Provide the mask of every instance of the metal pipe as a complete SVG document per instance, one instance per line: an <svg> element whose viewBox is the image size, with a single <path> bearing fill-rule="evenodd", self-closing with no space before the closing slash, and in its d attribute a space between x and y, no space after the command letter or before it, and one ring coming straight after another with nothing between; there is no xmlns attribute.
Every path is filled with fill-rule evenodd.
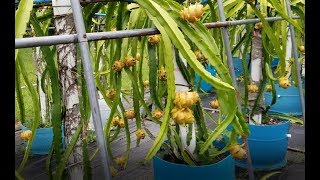
<svg viewBox="0 0 320 180"><path fill-rule="evenodd" d="M258 19L247 19L249 20L245 20L229 21L222 22L204 23L204 25L208 28L217 28L229 26L241 25L255 23L261 21ZM279 17L271 17L266 19L269 21L274 21L283 20L283 18ZM106 14L99 13L95 13L96 16L105 16ZM49 27L49 31L50 30L56 29L53 27ZM31 31L31 28L27 28L26 31ZM296 19L300 18L297 16L293 18ZM103 23L99 25L106 25ZM159 33L158 30L157 32Z"/></svg>
<svg viewBox="0 0 320 180"><path fill-rule="evenodd" d="M69 34L71 35L47 36L39 37L25 38L21 38L15 39L15 49L41 46L52 45L62 44L75 43L79 42L76 34ZM136 37L149 35L160 34L160 32L155 28L145 28L147 29L124 30L119 31L99 32L91 33L87 33L87 37L88 41L100 40L115 39L131 37ZM208 28L217 28L231 26L256 23L261 21L257 18L255 19L239 20L233 21L219 22L205 23L204 25ZM275 21L284 20L280 17L271 17L265 19L270 22ZM293 19L299 19L300 17L295 16Z"/></svg>
<svg viewBox="0 0 320 180"><path fill-rule="evenodd" d="M80 0L80 4L82 5L95 3L104 2L119 2L119 0L89 0L91 1ZM33 7L35 8L39 7L48 6L52 6L52 2L44 2L40 3L34 3ZM132 2L132 0L123 0L126 2ZM15 3L16 7L17 7L19 3Z"/></svg>
<svg viewBox="0 0 320 180"><path fill-rule="evenodd" d="M233 83L233 85L236 91L239 91L239 88L238 88L235 75L233 62L232 55L231 51L229 38L228 31L227 27L222 27L223 40L225 48L226 55L227 57L227 61L229 68L229 72L231 76ZM222 23L227 21L226 20L224 13L224 9L223 5L222 0L217 0L219 13L220 16L220 20ZM237 104L239 109L241 110L241 106L240 102L241 102L238 96L237 97Z"/></svg>
<svg viewBox="0 0 320 180"><path fill-rule="evenodd" d="M239 88L238 88L235 75L233 62L232 55L229 38L228 31L227 27L222 27L223 39L227 57L227 61L229 68L229 72L231 76L233 83L234 89L235 87L236 92L239 92ZM244 140L245 144L245 148L247 153L247 168L249 176L249 180L254 180L254 173L251 159L248 141L246 137ZM226 19L224 13L224 7L222 1L223 0L217 0L220 18L221 23L226 22ZM236 95L237 101L237 105L239 110L241 110L241 97L237 96Z"/></svg>
<svg viewBox="0 0 320 180"><path fill-rule="evenodd" d="M85 78L88 91L89 99L92 115L97 141L97 146L98 146L103 168L103 175L102 179L111 180L111 175L109 167L109 158L104 136L103 125L101 120L101 116L98 102L96 92L96 87L94 82L93 71L91 64L91 60L86 32L85 27L83 20L82 12L79 0L71 0L71 5L73 12L74 21L79 42L80 49L83 65Z"/></svg>
<svg viewBox="0 0 320 180"><path fill-rule="evenodd" d="M291 151L303 153L305 153L305 150L303 150L296 148L288 147L287 149Z"/></svg>
<svg viewBox="0 0 320 180"><path fill-rule="evenodd" d="M23 48L35 47L40 46L56 45L60 44L77 43L78 43L78 39L76 34L72 34L68 35L63 35L47 36L37 37L27 38L23 38L15 39L15 43L16 49Z"/></svg>
<svg viewBox="0 0 320 180"><path fill-rule="evenodd" d="M302 86L300 64L298 60L298 55L296 41L295 36L295 32L293 27L289 22L289 27L291 35L292 48L293 50L294 61L296 68L296 72L298 79L298 85L299 89L300 101L302 109L303 118L304 124L303 126L305 126L305 100L304 98ZM288 10L288 15L291 19L292 15L291 12L291 8L290 4L288 0L286 0L287 12Z"/></svg>

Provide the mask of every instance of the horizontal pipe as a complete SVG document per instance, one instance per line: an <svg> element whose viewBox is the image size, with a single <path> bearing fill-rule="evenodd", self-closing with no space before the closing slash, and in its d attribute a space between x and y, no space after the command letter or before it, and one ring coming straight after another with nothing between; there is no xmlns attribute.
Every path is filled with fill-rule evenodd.
<svg viewBox="0 0 320 180"><path fill-rule="evenodd" d="M63 35L47 36L39 37L25 38L21 38L15 39L15 49L24 48L43 46L52 45L62 44L75 43L79 42L76 34L71 34L69 35ZM86 33L88 41L92 41L112 39L116 39L132 37L146 36L148 35L161 34L156 28L145 28L147 29L124 30L118 31L98 32L90 33ZM260 22L259 18L251 19L231 21L206 23L204 25L208 28L217 28L231 26L249 24ZM271 17L265 19L270 22L275 21L284 20L280 17ZM300 19L296 15L293 19Z"/></svg>
<svg viewBox="0 0 320 180"><path fill-rule="evenodd" d="M305 153L305 150L300 149L296 148L288 147L287 149L291 151L303 153Z"/></svg>
<svg viewBox="0 0 320 180"><path fill-rule="evenodd" d="M120 0L89 0L91 1L80 0L80 4L82 5L94 3L107 2L117 2ZM43 2L39 3L35 2L33 6L35 8L46 6L52 6L52 2ZM18 7L19 3L15 3L15 6ZM128 1L124 1L127 2L131 2L130 0L126 0Z"/></svg>

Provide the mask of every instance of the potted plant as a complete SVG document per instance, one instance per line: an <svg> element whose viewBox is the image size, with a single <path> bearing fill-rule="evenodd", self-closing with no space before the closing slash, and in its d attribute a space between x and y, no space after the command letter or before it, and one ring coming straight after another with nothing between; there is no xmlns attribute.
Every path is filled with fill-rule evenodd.
<svg viewBox="0 0 320 180"><path fill-rule="evenodd" d="M174 166L181 170L180 167L193 169L189 171L192 175L184 174L190 178L205 174L215 172L214 176L224 179L235 179L235 172L234 157L243 158L246 153L241 146L236 143L236 135L245 136L249 134L248 127L241 112L236 103L236 96L230 75L226 66L222 61L214 39L204 25L199 20L194 21L180 14L195 10L202 12L195 16L200 19L205 11L204 7L198 3L184 7L173 1L158 2L151 0L137 0L138 8L131 4L131 15L140 12L140 19L144 18L145 24L134 21L138 19L130 15L127 29L157 27L161 34L126 41L122 41L122 47L130 47L129 51L122 51L114 57L109 55L111 60L109 69L111 73L107 75L107 79L112 76L112 81L104 87L101 81L100 72L96 72L96 79L98 87L111 110L104 128L106 135L106 142L112 165L111 172L115 175L117 171L125 168L128 162L130 146L132 141L130 137L129 121L135 121L136 127L135 135L137 146L149 133L140 114L140 105L145 109L148 119L159 125L160 129L154 140L153 144L145 157L145 161L153 160L155 178L163 179L165 174L157 172L165 169L155 167L164 163L174 164L160 154L172 155L175 161ZM201 91L197 92L195 74L197 74L204 80L213 86L220 103L220 117L216 119L209 114L207 115L216 122L215 128L209 127L203 106L200 101ZM126 142L125 153L116 157L111 149L112 143L121 131L125 131ZM144 60L148 60L149 70L149 80L144 82L141 72L137 70ZM197 57L197 52L206 59L208 64L214 67L218 75L214 76L206 70ZM126 73L132 84L132 92L122 91L121 75ZM133 109L125 108L119 94L132 97ZM145 100L144 93L148 87L150 91L150 98L154 108L150 110ZM231 132L224 131L230 123L235 128ZM118 30L125 26L118 19ZM125 8L124 3L120 3L119 12ZM148 56L144 51L146 45ZM169 11L169 4L173 10ZM202 42L198 41L201 37Z"/></svg>
<svg viewBox="0 0 320 180"><path fill-rule="evenodd" d="M296 116L302 116L302 109L300 99L299 89L298 87L297 78L295 74L295 70L293 64L293 60L292 58L289 62L287 67L288 71L286 76L290 78L289 81L290 86L284 88L280 81L275 83L274 87L275 87L276 96L276 100L275 103L272 103L274 92L272 92L272 86L269 84L266 85L266 88L264 94L264 98L265 106L270 106L269 112L273 112L284 113L284 114ZM302 87L304 88L305 82L304 84L304 79L302 79ZM301 64L303 59L304 61L304 58L300 58L300 62Z"/></svg>
<svg viewBox="0 0 320 180"><path fill-rule="evenodd" d="M212 175L219 179L235 179L234 159L231 157L244 158L245 152L242 147L236 143L236 134L245 136L248 132L243 117L235 102L236 97L233 90L229 92L220 85L231 86L232 82L227 69L219 57L219 53L215 47L215 41L203 25L202 23L198 22L204 12L204 7L198 3L190 5L189 4L184 7L179 4L172 1L154 2L156 1L142 1L138 0L137 2L142 9L146 10L148 16L159 30L161 32L160 41L154 42L153 38L149 38L149 43L157 47L158 42L165 49L164 54L165 71L160 64L159 68L158 79L163 80L167 83L167 94L162 97L163 101L160 105L163 110L163 116L161 122L160 130L154 142L145 159L147 161L153 159L154 175L154 179L171 179L175 177L190 179L196 177L213 179ZM195 73L212 85L217 94L217 97L220 101L220 117L217 121L216 127L211 129L207 126L204 110L199 98L199 94L194 86L195 78ZM221 77L221 81L207 72L202 64L206 61L214 66L215 70ZM237 128L228 135L224 134L225 130L230 123ZM194 47L190 49L190 46L186 39L194 43ZM190 17L188 13L192 13L199 12L198 14ZM233 140L228 141L224 136L229 136ZM198 38L202 38L203 42L197 41ZM140 132L136 135L141 138ZM202 31L195 33L197 29ZM226 100L227 97L234 100ZM204 41L204 37L209 38ZM222 114L227 115L223 118Z"/></svg>
<svg viewBox="0 0 320 180"><path fill-rule="evenodd" d="M197 21L202 16L203 6L198 4L182 6L172 1L164 1L160 2L136 0L140 8L146 11L147 16L159 30L161 34L148 37L148 46L150 73L149 79L150 91L155 90L154 95L158 93L158 97L151 95L152 101L158 110L154 112L147 112L148 118L160 125L160 129L145 159L147 161L153 159L155 178L162 179L175 176L164 167L169 166L174 172L187 171L191 173L178 174L180 178L185 175L191 177L203 177L199 175L209 171L199 169L216 167L227 165L231 171L221 173L229 174L228 178L234 178L233 166L228 154L239 159L244 158L246 153L241 142L237 142L237 136L245 137L249 134L249 130L241 111L236 104L236 97L233 91L222 90L222 84L232 84L231 79L218 50L214 39L210 36L201 23ZM195 72L205 81L210 83L216 92L219 105L219 115L216 126L213 130L207 127L203 113L203 108L199 100L199 95L194 87L195 81ZM135 67L126 65L130 59L122 55L120 60L114 62L114 69L120 74L123 70L129 75L133 84L134 98L144 106L146 106L139 96L139 88L143 92L141 85L135 83ZM119 126L118 118L123 118L125 123L128 119L137 118L137 144L146 136L146 132L141 129L139 117L136 111L126 111L122 108L122 113L116 114L111 113L107 127L107 132L110 131L111 122ZM223 83L217 83L216 79L202 65L204 59L213 65L217 74ZM125 167L129 156L127 152L124 156L113 158L115 163L121 167ZM118 92L116 92L115 102L122 103L117 100ZM230 124L231 132L225 131ZM118 103L114 103L112 108L116 109ZM112 133L108 133L107 138L112 137ZM135 53L131 52L131 56L135 58ZM222 145L216 141L222 139ZM187 14L194 11L194 16ZM189 42L195 43L191 48ZM173 50L172 44L178 50ZM223 156L222 161L216 161ZM160 117L154 114L161 114ZM113 115L120 116L115 118ZM214 176L221 177L215 174Z"/></svg>
<svg viewBox="0 0 320 180"><path fill-rule="evenodd" d="M245 115L237 104L237 94L227 67L224 57L222 41L211 33L202 23L206 21L218 21L217 17L212 14L209 19L209 13L215 13L216 9L212 1L205 7L197 3L193 4L187 3L183 6L171 0L162 1L148 0L134 0L138 4L122 2L118 3L112 2L105 9L103 3L93 6L97 9L108 12L106 18L104 27L105 31L129 29L138 29L155 27L159 30L161 35L155 35L129 39L129 38L95 42L90 43L90 51L94 66L94 76L96 84L110 110L109 116L104 127L105 139L111 161L111 171L114 177L115 173L127 166L133 139L138 147L147 134L151 136L144 124L144 120L140 113L140 107L143 107L149 120L157 124L160 128L146 156L145 161L153 160L155 177L160 179L171 178L178 172L187 179L196 177L207 178L217 177L219 179L235 179L235 159L243 159L246 155L245 147L236 140L239 136L245 140L250 133L248 125L245 120ZM79 100L81 115L81 123L77 127L64 153L60 153L60 131L54 131L54 149L57 160L56 176L62 179L68 158L76 146L82 145L83 153L84 175L90 176L90 162L99 149L89 158L87 143L87 128L90 111L83 75L83 70L80 65L77 70L81 84L81 92ZM200 100L201 94L195 86L196 80L196 74L213 87L216 94L216 100L211 103L212 108L219 109L219 117L214 117L205 111ZM47 53L46 58L47 66L53 68L49 74L52 82L57 86L52 85L52 93L58 108L52 110L52 117L56 115L54 130L60 128L63 109L60 101L61 96L54 62ZM125 152L116 158L111 149L112 143L118 136L122 130L126 139ZM91 29L92 18L94 14L89 5L84 8L87 30ZM216 72L215 76L208 72L199 59L199 55L207 60L208 65L213 66ZM39 109L36 109L32 128L34 133L40 120ZM155 109L150 110L145 98L146 88L149 88L151 102ZM122 100L131 95L133 108L126 109ZM124 74L133 87L128 90L123 89L123 78ZM29 84L35 108L39 108L38 98ZM35 136L28 130L23 136L30 144ZM145 75L142 71L144 60L148 61L149 74ZM135 138L130 138L130 121L134 121ZM19 59L17 67L22 68L22 75L27 76L23 70L23 61ZM50 166L50 157L48 163L49 175L53 175ZM17 172L21 172L26 161L25 159ZM207 118L216 125L209 127ZM164 169L169 164L175 168ZM44 53L52 49L43 48ZM150 76L147 82L145 76ZM111 17L114 12L116 18ZM212 172L212 176L207 175Z"/></svg>
<svg viewBox="0 0 320 180"><path fill-rule="evenodd" d="M52 145L53 139L53 129L50 123L40 123L38 128L36 129L35 136L32 143L30 150L30 154L37 155L42 155L49 154ZM27 121L22 125L20 126L22 131L21 136L22 141L23 139L23 143L24 147L27 147L27 145L29 138L24 137L27 135L27 136L32 134L31 128L32 126L32 122L28 121ZM63 143L64 141L64 135L63 130L61 134L62 136ZM65 143L63 146L65 147Z"/></svg>
<svg viewBox="0 0 320 180"><path fill-rule="evenodd" d="M271 111L272 107L280 100L279 105L284 105L289 107L293 101L286 100L285 104L281 103L281 98L277 97L278 92L285 91L290 89L291 83L289 69L293 67L292 74L292 78L297 82L294 67L290 66L294 63L288 63L291 52L285 57L285 53L286 47L291 48L287 42L287 31L282 32L282 43L278 43L274 41L275 37L273 33L277 27L282 25L275 23L269 23L263 19L271 13L266 11L267 6L260 6L260 10L251 3L254 13L263 21L255 25L251 46L251 74L245 73L244 80L246 81L244 84L244 106L249 108L249 112L247 116L247 121L249 124L249 129L251 133L248 137L248 143L251 154L252 165L255 170L269 170L278 169L283 167L287 164L286 157L289 135L289 128L291 123L303 124L302 120L292 116L286 115L289 111ZM271 70L273 57L276 52L279 56L277 68L274 72ZM242 160L236 160L236 165L246 169L247 163ZM265 94L266 102L263 97L265 91L272 92L272 101L269 94ZM294 105L300 104L300 101L296 102ZM302 36L297 36L298 41ZM285 106L281 108L287 110ZM239 139L238 143L243 143Z"/></svg>

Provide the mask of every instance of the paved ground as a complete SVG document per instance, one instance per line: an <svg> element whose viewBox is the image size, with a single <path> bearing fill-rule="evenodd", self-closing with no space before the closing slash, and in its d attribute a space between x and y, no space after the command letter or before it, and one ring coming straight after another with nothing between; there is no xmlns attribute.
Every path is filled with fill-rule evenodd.
<svg viewBox="0 0 320 180"><path fill-rule="evenodd" d="M131 135L131 143L129 163L126 169L118 172L118 174L114 179L125 180L152 180L153 174L152 163L143 167L140 162L143 158L152 144L153 140L148 137L141 141L139 147L136 147L136 135ZM304 158L305 158L304 153L288 150L287 157L288 162L286 167L279 169L280 173L273 176L269 179L294 180L304 180L305 173ZM25 179L36 180L44 180L48 178L45 172L45 163L47 156L45 155L31 155L22 174ZM290 131L292 136L289 142L289 148L294 149L304 149L304 131L302 127L296 126L291 126ZM125 152L126 140L124 133L122 131L118 137L111 145L115 158ZM98 156L96 156L91 163L93 170L93 179L101 180L103 168L102 169L100 160ZM21 152L21 142L19 135L22 131L16 131L16 151L18 152L16 158L16 166L18 166L23 158L23 154ZM159 129L159 126L149 121L145 121L145 127L149 129L152 134L155 136ZM248 179L247 173L246 169L236 168L237 180ZM102 118L102 121L106 119L108 107L103 102L103 100L99 100ZM255 173L256 179L260 179L271 171L256 171ZM208 102L215 96L210 93L207 97L203 98L202 102L204 106L208 107ZM135 133L136 129L134 121L130 121L129 125L130 129L130 134ZM96 147L96 143L91 143L89 152L92 153Z"/></svg>

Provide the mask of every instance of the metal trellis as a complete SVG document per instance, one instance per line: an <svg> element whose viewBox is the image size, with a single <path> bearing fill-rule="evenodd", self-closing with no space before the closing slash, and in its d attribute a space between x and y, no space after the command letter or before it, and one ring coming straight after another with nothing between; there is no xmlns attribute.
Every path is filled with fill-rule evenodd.
<svg viewBox="0 0 320 180"><path fill-rule="evenodd" d="M234 70L233 60L232 57L232 53L231 51L229 37L227 27L222 27L223 39L227 57L227 61L229 68L229 72L231 76L233 83L233 85L236 91L239 92L239 88L238 87ZM246 137L244 140L246 144L245 149L246 147L247 155L247 167L249 176L249 180L254 180L254 173L251 159L248 141ZM224 13L224 7L222 1L223 0L217 0L220 18L221 23L222 22L225 22L226 20ZM237 105L239 110L241 110L241 97L237 96Z"/></svg>
<svg viewBox="0 0 320 180"><path fill-rule="evenodd" d="M76 34L69 34L71 35L47 36L27 38L21 38L15 39L15 49L24 48L41 46L52 45L63 44L74 43L78 43L79 40ZM90 41L105 40L112 39L116 39L132 37L136 37L149 35L160 34L160 32L155 28L147 28L143 29L127 30L113 31L103 32L87 33L87 40ZM219 28L223 27L240 25L251 24L255 23L260 22L260 19L256 18L255 19L237 20L233 21L219 22L203 23L208 28ZM280 17L271 17L265 19L270 22L284 20ZM292 19L298 19L301 17L296 16Z"/></svg>
<svg viewBox="0 0 320 180"><path fill-rule="evenodd" d="M79 43L84 70L88 91L93 120L97 138L97 142L101 158L105 179L111 179L111 175L109 167L109 159L103 131L103 127L101 119L94 80L88 41L93 41L124 38L131 37L135 37L158 34L161 33L155 28L128 30L106 32L86 33L82 13L81 6L79 0L71 0L71 7L73 11L73 15L76 28L76 34L53 36L49 36L26 38L15 39L15 49L33 47L51 45L74 43ZM225 27L238 25L251 24L260 22L259 18L253 19L231 21L225 21L224 12L221 0L218 0L221 22L204 23L207 28L218 28L223 27L223 32L228 60L229 70L235 85L235 75L233 71L233 64L228 35ZM269 22L283 20L281 17L271 17L265 19ZM294 44L295 61L297 69L299 67L297 57L296 45ZM300 96L303 104L303 115L304 113L304 98L300 91ZM301 77L298 76L300 90L301 92ZM291 26L292 32L292 36L294 39L294 32ZM290 18L294 19L300 18L296 16ZM115 0L106 0L109 1L117 1ZM289 5L288 10L291 9Z"/></svg>
<svg viewBox="0 0 320 180"><path fill-rule="evenodd" d="M295 36L295 32L293 27L290 23L289 26L289 30L290 28L292 47L293 53L295 66L296 68L296 72L298 80L299 93L301 106L302 108L302 112L304 125L302 126L305 126L305 101L303 92L301 76L300 71L301 73L300 67L301 67L299 62L298 59L298 54L297 49ZM286 5L288 13L288 15L290 18L292 17L291 8L290 4L288 0L286 0Z"/></svg>
<svg viewBox="0 0 320 180"><path fill-rule="evenodd" d="M71 5L73 12L74 21L79 42L80 49L83 65L89 98L90 105L91 109L93 122L95 130L97 141L97 146L98 146L103 168L104 177L108 180L112 178L110 173L109 162L110 162L106 144L104 135L103 126L101 119L101 115L96 93L96 88L94 80L90 54L87 36L83 19L81 7L79 0L71 0Z"/></svg>

